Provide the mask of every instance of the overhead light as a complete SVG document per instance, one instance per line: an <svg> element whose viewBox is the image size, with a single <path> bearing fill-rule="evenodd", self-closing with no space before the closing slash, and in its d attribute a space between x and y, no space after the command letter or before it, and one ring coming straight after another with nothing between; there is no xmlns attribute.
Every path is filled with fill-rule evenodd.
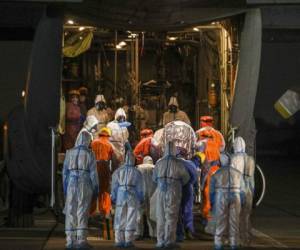
<svg viewBox="0 0 300 250"><path fill-rule="evenodd" d="M77 30L82 31L86 28L82 26L80 27L79 28L79 29Z"/></svg>
<svg viewBox="0 0 300 250"><path fill-rule="evenodd" d="M81 36L78 38L81 40L84 38Z"/></svg>
<svg viewBox="0 0 300 250"><path fill-rule="evenodd" d="M168 40L173 41L177 40L179 38L177 37L168 37Z"/></svg>
<svg viewBox="0 0 300 250"><path fill-rule="evenodd" d="M118 43L118 45L116 45L116 49L122 49L122 45L121 47Z"/></svg>
<svg viewBox="0 0 300 250"><path fill-rule="evenodd" d="M67 24L74 25L74 21L70 19L66 22L69 23Z"/></svg>
<svg viewBox="0 0 300 250"><path fill-rule="evenodd" d="M128 35L128 38L136 38L138 35L139 34L133 33L132 33Z"/></svg>
<svg viewBox="0 0 300 250"><path fill-rule="evenodd" d="M217 23L215 22L210 23L213 25L214 25Z"/></svg>
<svg viewBox="0 0 300 250"><path fill-rule="evenodd" d="M126 42L125 41L122 41L118 44L122 47L123 46L126 46Z"/></svg>
<svg viewBox="0 0 300 250"><path fill-rule="evenodd" d="M24 89L22 92L22 97L24 98L26 93Z"/></svg>
<svg viewBox="0 0 300 250"><path fill-rule="evenodd" d="M199 28L195 27L194 26L193 31L199 32L201 30Z"/></svg>

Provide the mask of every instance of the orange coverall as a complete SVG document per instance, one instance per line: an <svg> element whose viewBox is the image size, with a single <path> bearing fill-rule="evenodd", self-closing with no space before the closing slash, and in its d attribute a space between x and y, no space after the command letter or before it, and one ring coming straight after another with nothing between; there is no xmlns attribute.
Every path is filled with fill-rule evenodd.
<svg viewBox="0 0 300 250"><path fill-rule="evenodd" d="M208 162L208 171L206 174L204 182L203 193L202 215L205 219L210 219L210 212L211 208L210 197L210 189L209 191L211 176L219 169L219 165L218 163L220 159L219 145L213 140L209 139L207 141L205 153L207 164Z"/></svg>
<svg viewBox="0 0 300 250"><path fill-rule="evenodd" d="M92 203L91 208L91 215L95 214L97 207L97 202L98 200L98 208L100 213L106 216L110 214L111 206L110 189L110 185L111 175L109 167L109 162L112 158L113 154L113 148L109 141L109 137L106 135L102 135L100 134L99 138L94 140L91 145L92 149L95 154L97 162L97 169L99 181L99 193L98 197L97 201Z"/></svg>

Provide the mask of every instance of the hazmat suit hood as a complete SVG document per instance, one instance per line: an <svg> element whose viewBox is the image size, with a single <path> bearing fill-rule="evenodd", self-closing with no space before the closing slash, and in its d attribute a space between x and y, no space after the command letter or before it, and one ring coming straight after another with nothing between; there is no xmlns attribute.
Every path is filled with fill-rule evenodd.
<svg viewBox="0 0 300 250"><path fill-rule="evenodd" d="M89 116L87 116L86 121L84 123L84 127L88 130L90 131L91 129L97 125L98 125L98 121L96 117L93 115Z"/></svg>
<svg viewBox="0 0 300 250"><path fill-rule="evenodd" d="M230 165L230 158L228 154L227 153L223 153L220 155L220 159L221 167L226 167Z"/></svg>
<svg viewBox="0 0 300 250"><path fill-rule="evenodd" d="M234 153L245 153L246 145L244 139L242 137L238 137L234 140L233 147Z"/></svg>
<svg viewBox="0 0 300 250"><path fill-rule="evenodd" d="M144 164L153 164L153 161L151 157L150 156L146 156L145 158L144 156L143 163Z"/></svg>
<svg viewBox="0 0 300 250"><path fill-rule="evenodd" d="M127 119L126 114L123 108L119 108L116 112L115 115L115 119L116 121L118 117L123 116L124 116L126 120L126 117Z"/></svg>
<svg viewBox="0 0 300 250"><path fill-rule="evenodd" d="M132 151L130 150L128 150L126 154L125 161L125 165L128 166L134 166L135 164L135 157Z"/></svg>
<svg viewBox="0 0 300 250"><path fill-rule="evenodd" d="M170 141L167 143L166 144L164 152L164 156L176 156L176 147L174 143L175 142Z"/></svg>
<svg viewBox="0 0 300 250"><path fill-rule="evenodd" d="M172 106L171 105L178 107L176 108L179 108L179 105L176 97L171 97L169 102L168 106Z"/></svg>
<svg viewBox="0 0 300 250"><path fill-rule="evenodd" d="M107 103L106 102L105 97L102 95L97 95L95 99L95 104L99 102Z"/></svg>
<svg viewBox="0 0 300 250"><path fill-rule="evenodd" d="M75 144L75 147L80 146L84 146L88 147L91 141L91 137L89 133L85 131L81 133L79 133L79 134Z"/></svg>

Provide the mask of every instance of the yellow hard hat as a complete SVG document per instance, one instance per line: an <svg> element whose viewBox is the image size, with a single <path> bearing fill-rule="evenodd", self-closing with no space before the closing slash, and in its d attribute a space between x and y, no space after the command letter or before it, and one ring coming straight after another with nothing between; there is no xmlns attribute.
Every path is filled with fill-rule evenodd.
<svg viewBox="0 0 300 250"><path fill-rule="evenodd" d="M100 135L105 136L109 136L110 137L112 133L110 128L106 127L102 128L100 131Z"/></svg>
<svg viewBox="0 0 300 250"><path fill-rule="evenodd" d="M201 164L203 164L206 158L205 154L201 152L198 152L194 155L198 156L201 161Z"/></svg>

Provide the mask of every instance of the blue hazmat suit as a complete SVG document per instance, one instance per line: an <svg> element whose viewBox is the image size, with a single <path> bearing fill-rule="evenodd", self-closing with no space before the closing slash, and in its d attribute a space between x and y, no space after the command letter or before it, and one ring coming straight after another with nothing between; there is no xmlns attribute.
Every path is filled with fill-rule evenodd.
<svg viewBox="0 0 300 250"><path fill-rule="evenodd" d="M231 249L237 249L239 242L239 233L240 213L242 204L243 204L245 195L243 190L245 185L242 173L235 169L231 167L230 163L230 159L227 154L223 153L220 160L221 162L221 168L212 176L210 186L210 199L212 203L213 211L215 219L215 223L214 244L216 250L223 249L223 240L225 236L228 236L229 242Z"/></svg>
<svg viewBox="0 0 300 250"><path fill-rule="evenodd" d="M244 180L245 184L245 191L244 189L245 197L245 203L241 210L240 221L240 238L242 246L249 246L251 239L251 228L250 217L252 210L254 191L254 181L255 163L254 158L246 154L246 146L245 142L242 137L237 137L233 144L233 148L234 152L232 156L232 167L240 171L243 175Z"/></svg>
<svg viewBox="0 0 300 250"><path fill-rule="evenodd" d="M134 239L134 234L136 230L136 223L137 211L144 199L143 180L142 175L137 168L134 167L135 158L132 151L128 150L126 154L125 161L124 165L117 169L113 174L112 178L111 191L111 195L112 203L116 205L115 212L114 222L115 238L116 246L122 247L131 246Z"/></svg>
<svg viewBox="0 0 300 250"><path fill-rule="evenodd" d="M157 185L156 219L157 225L157 247L170 247L175 244L176 240L176 229L178 218L181 201L182 193L182 186L187 184L190 178L189 174L185 168L182 160L176 158L176 149L173 142L168 142L165 147L164 156L157 162L153 172L153 180Z"/></svg>
<svg viewBox="0 0 300 250"><path fill-rule="evenodd" d="M188 183L182 187L182 196L180 212L177 228L177 240L181 242L184 238L184 232L185 230L191 232L189 233L194 233L193 213L194 193L194 187L193 187L197 181L197 179L198 175L196 165L192 162L194 161L188 160L180 159L182 162L186 170L189 174L190 178Z"/></svg>
<svg viewBox="0 0 300 250"><path fill-rule="evenodd" d="M67 248L71 248L75 245L84 246L87 242L89 209L93 197L96 198L98 194L99 190L98 176L96 168L96 162L94 154L89 148L91 138L89 132L81 132L76 142L75 147L67 151L63 168L63 183L65 198L65 229L67 244Z"/></svg>

